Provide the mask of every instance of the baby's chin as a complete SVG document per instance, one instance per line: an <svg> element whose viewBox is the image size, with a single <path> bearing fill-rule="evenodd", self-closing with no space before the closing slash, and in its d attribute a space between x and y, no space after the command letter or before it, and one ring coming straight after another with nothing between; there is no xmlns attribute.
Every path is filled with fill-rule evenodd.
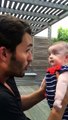
<svg viewBox="0 0 68 120"><path fill-rule="evenodd" d="M60 64L51 64L52 67L59 65Z"/></svg>
<svg viewBox="0 0 68 120"><path fill-rule="evenodd" d="M56 64L52 62L49 64L52 66L56 66Z"/></svg>

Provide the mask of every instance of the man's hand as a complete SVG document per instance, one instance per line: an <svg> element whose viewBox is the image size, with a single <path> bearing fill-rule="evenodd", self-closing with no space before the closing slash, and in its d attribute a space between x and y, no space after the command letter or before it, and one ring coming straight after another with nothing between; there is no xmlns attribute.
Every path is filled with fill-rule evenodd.
<svg viewBox="0 0 68 120"><path fill-rule="evenodd" d="M46 88L46 82L44 78L41 83L40 88L42 90L43 94L45 94Z"/></svg>

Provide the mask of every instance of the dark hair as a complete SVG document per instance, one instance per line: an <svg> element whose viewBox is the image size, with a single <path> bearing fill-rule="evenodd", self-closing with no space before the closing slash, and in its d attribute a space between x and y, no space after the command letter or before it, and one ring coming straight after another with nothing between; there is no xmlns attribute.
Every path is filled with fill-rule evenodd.
<svg viewBox="0 0 68 120"><path fill-rule="evenodd" d="M12 15L0 15L0 47L3 46L10 50L12 52L14 52L16 48L16 47L21 41L24 34L27 33L31 35L31 29L29 25L25 22L23 20L19 19L16 18L11 16Z"/></svg>

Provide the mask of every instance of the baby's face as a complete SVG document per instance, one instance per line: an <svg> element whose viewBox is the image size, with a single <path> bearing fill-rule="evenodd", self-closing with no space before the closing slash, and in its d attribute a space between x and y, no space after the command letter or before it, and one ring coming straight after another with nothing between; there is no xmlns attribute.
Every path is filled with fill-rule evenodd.
<svg viewBox="0 0 68 120"><path fill-rule="evenodd" d="M65 62L65 57L63 49L58 45L54 45L48 48L50 49L48 50L49 54L48 60L50 65L52 66L59 65L63 65Z"/></svg>

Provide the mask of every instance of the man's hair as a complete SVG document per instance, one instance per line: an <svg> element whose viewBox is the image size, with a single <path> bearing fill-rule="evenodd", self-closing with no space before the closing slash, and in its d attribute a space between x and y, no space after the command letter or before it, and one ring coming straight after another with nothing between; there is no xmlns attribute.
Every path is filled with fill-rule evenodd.
<svg viewBox="0 0 68 120"><path fill-rule="evenodd" d="M23 35L26 33L29 33L27 34L31 35L31 29L29 25L25 22L23 20L19 19L16 18L11 16L12 15L0 15L0 47L3 46L10 50L12 52L14 52L16 48L16 46L20 43L21 43Z"/></svg>

